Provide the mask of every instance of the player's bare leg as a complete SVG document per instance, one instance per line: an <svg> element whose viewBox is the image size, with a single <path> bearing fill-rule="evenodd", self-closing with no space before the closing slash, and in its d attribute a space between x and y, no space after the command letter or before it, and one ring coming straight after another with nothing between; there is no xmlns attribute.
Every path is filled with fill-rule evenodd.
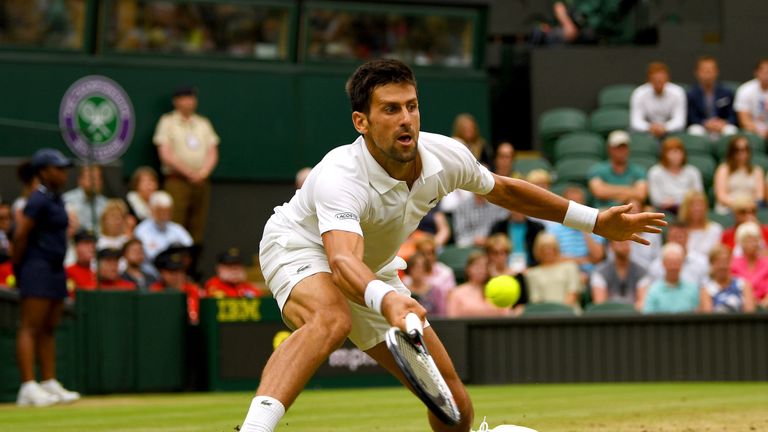
<svg viewBox="0 0 768 432"><path fill-rule="evenodd" d="M258 431L271 431L284 412L295 400L310 378L331 353L341 345L349 334L351 327L350 311L346 299L341 292L333 283L329 273L318 273L304 279L294 287L283 309L283 315L297 329L274 352L266 364L258 390L241 430L245 432ZM270 420L265 427L263 421L265 417ZM281 405L279 411L274 405Z"/></svg>
<svg viewBox="0 0 768 432"><path fill-rule="evenodd" d="M438 432L470 432L474 414L471 400L452 363L448 354L438 336L430 326L424 330L424 339L428 349L454 397L461 415L461 423L455 426L450 426L443 423L428 410L428 418L433 431ZM366 352L382 366L401 381L407 387L412 391L411 387L386 346L386 343L382 342Z"/></svg>

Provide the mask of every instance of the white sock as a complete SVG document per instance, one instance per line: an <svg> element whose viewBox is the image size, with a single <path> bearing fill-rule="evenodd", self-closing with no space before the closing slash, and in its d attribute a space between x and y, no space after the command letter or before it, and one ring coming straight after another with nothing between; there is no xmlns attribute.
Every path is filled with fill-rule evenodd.
<svg viewBox="0 0 768 432"><path fill-rule="evenodd" d="M30 386L37 384L35 380L28 380L30 381L23 382L20 387L20 390L23 391Z"/></svg>
<svg viewBox="0 0 768 432"><path fill-rule="evenodd" d="M274 432L278 423L285 413L285 409L282 403L276 399L268 396L256 396L253 399L246 417L240 429L240 432Z"/></svg>

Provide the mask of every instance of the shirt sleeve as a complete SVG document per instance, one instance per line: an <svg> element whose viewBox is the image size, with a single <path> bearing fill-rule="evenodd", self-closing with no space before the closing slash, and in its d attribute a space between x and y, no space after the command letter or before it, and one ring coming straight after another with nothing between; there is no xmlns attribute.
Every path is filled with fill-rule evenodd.
<svg viewBox="0 0 768 432"><path fill-rule="evenodd" d="M642 92L640 87L632 92L630 103L630 128L635 131L644 132L648 131L650 125L648 121L645 120L644 112L642 106Z"/></svg>
<svg viewBox="0 0 768 432"><path fill-rule="evenodd" d="M210 144L218 146L220 142L220 139L212 125L212 124L209 119L206 118L205 121L208 137L210 140Z"/></svg>
<svg viewBox="0 0 768 432"><path fill-rule="evenodd" d="M155 131L153 138L153 143L158 146L169 144L171 142L170 131L170 121L167 115L163 115L158 122Z"/></svg>
<svg viewBox="0 0 768 432"><path fill-rule="evenodd" d="M33 192L30 196L29 200L23 210L23 214L33 220L37 220L43 214L45 207L46 200L42 194L38 192Z"/></svg>
<svg viewBox="0 0 768 432"><path fill-rule="evenodd" d="M656 284L652 284L648 289L648 291L645 297L642 309L643 313L651 313L656 312Z"/></svg>
<svg viewBox="0 0 768 432"><path fill-rule="evenodd" d="M648 187L649 199L652 205L656 207L660 207L663 201L664 195L664 181L663 174L660 167L658 165L654 165L648 172Z"/></svg>
<svg viewBox="0 0 768 432"><path fill-rule="evenodd" d="M336 230L351 232L364 236L360 223L361 217L366 207L367 199L366 189L360 180L348 178L348 176L340 175L332 170L321 172L313 190L319 231L321 235L326 232Z"/></svg>
<svg viewBox="0 0 768 432"><path fill-rule="evenodd" d="M676 132L681 131L686 127L687 103L685 94L682 89L676 87L673 93L674 97L674 102L672 110L672 116L669 121L665 124L665 127L668 132Z"/></svg>
<svg viewBox="0 0 768 432"><path fill-rule="evenodd" d="M746 83L738 87L735 96L733 106L734 111L739 112L750 112L749 93Z"/></svg>
<svg viewBox="0 0 768 432"><path fill-rule="evenodd" d="M490 171L476 159L466 147L456 142L455 149L456 147L460 166L459 180L457 188L483 195L489 194L495 185L495 181Z"/></svg>

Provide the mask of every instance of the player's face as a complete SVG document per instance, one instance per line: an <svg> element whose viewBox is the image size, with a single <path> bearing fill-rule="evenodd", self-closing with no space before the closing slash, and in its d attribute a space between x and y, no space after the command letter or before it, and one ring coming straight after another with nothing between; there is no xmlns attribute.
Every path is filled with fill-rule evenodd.
<svg viewBox="0 0 768 432"><path fill-rule="evenodd" d="M386 84L375 89L372 95L370 109L368 114L356 112L357 117L353 117L357 130L383 155L387 158L402 163L407 163L415 160L417 153L417 144L420 127L420 116L417 95L415 87L409 84Z"/></svg>

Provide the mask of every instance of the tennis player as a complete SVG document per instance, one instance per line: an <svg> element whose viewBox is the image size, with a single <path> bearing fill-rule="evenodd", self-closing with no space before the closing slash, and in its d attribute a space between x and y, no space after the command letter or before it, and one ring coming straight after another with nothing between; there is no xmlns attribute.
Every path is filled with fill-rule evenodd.
<svg viewBox="0 0 768 432"><path fill-rule="evenodd" d="M629 213L630 205L611 208L602 212L567 200L521 180L494 175L476 161L466 146L448 137L420 131L420 116L416 82L411 68L397 60L374 60L358 67L345 86L352 106L352 123L360 135L354 143L331 150L311 172L305 182L288 203L278 207L266 225L260 247L260 260L265 278L280 307L284 321L295 331L274 352L264 369L261 382L240 431L247 432L272 432L320 364L348 338L404 383L404 378L383 341L389 326L404 327L404 316L413 311L424 321L426 311L410 295L396 273L406 265L396 255L401 244L417 226L422 217L446 195L458 188L484 195L491 203L538 218L555 221L614 240L630 240L647 243L638 233L661 231L663 213ZM472 404L436 332L427 327L424 334L426 344L455 398L463 420L456 426L447 426L429 412L429 421L434 431L469 431L473 420Z"/></svg>

